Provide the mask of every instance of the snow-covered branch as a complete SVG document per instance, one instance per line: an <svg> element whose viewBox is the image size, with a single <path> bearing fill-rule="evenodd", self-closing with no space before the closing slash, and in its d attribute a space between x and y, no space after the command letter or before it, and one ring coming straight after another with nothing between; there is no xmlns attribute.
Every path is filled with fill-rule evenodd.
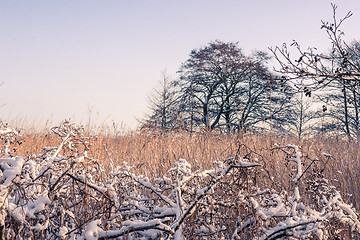
<svg viewBox="0 0 360 240"><path fill-rule="evenodd" d="M284 165L289 165L290 185L285 189L275 189L265 185L262 180L267 179L266 171L261 175L264 167L252 160L250 155L232 157L222 161L215 162L213 168L206 170L192 171L192 166L184 159L179 159L166 174L152 179L136 174L127 166L113 167L111 172L102 175L101 164L96 160L89 158L86 153L89 147L86 140L76 126L67 122L62 126L55 128L55 132L62 140L59 146L45 148L43 153L29 157L12 157L10 152L4 152L4 157L0 159L1 178L0 185L0 239L26 238L35 239L104 239L117 238L140 239L299 239L341 237L346 233L352 236L359 237L360 224L357 211L350 205L344 202L340 194L315 167L317 163L313 161L305 166L299 146L289 145L272 149L284 155Z"/></svg>

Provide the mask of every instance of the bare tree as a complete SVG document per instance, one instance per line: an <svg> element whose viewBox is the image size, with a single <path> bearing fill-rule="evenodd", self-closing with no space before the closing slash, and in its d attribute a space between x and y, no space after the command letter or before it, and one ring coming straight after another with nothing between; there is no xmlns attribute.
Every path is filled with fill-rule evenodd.
<svg viewBox="0 0 360 240"><path fill-rule="evenodd" d="M245 57L236 43L225 43L217 41L209 44L205 47L201 49L192 51L189 58L182 66L179 72L181 77L176 81L182 100L187 105L183 105L184 110L190 113L191 124L204 125L206 129L213 129L217 126L226 107L229 107L231 95L235 94L237 84L239 79L249 67Z"/></svg>
<svg viewBox="0 0 360 240"><path fill-rule="evenodd" d="M175 105L175 93L169 75L164 70L161 74L161 79L159 82L159 86L148 99L150 111L150 114L148 114L142 124L142 128L147 128L158 129L162 131L167 131L165 130L173 129L178 126L176 121L178 116L177 109Z"/></svg>
<svg viewBox="0 0 360 240"><path fill-rule="evenodd" d="M343 39L344 34L341 30L342 23L353 15L350 11L342 19L337 19L336 14L337 6L332 3L333 17L332 22L328 22L322 21L321 29L325 30L328 37L329 37L332 48L329 54L318 53L316 48L310 48L303 50L298 42L294 41L289 48L285 43L280 47L270 48L275 58L281 67L276 71L282 75L282 80L289 82L300 92L304 92L306 96L311 96L316 90L322 90L318 97L326 100L326 104L332 101L340 101L341 103L338 108L340 111L341 120L345 132L350 138L353 134L352 126L355 122L355 128L358 133L359 126L359 96L360 68L359 61L360 57L359 44L354 43L349 45ZM327 95L330 88L333 93ZM339 93L333 94L335 88ZM294 48L295 52L289 49ZM334 113L329 115L334 117ZM336 114L338 118L340 114Z"/></svg>
<svg viewBox="0 0 360 240"><path fill-rule="evenodd" d="M290 93L289 88L282 87L273 80L273 76L264 65L269 58L264 52L256 52L252 57L246 57L238 46L238 43L226 43L219 41L215 41L200 49L193 50L190 55L189 59L183 64L179 72L181 77L175 81L179 94L180 98L182 112L186 115L187 122L191 125L202 126L209 130L224 126L229 132L233 129L246 129L259 123L269 121L280 116L280 112L287 111L284 107L288 101L285 96Z"/></svg>
<svg viewBox="0 0 360 240"><path fill-rule="evenodd" d="M299 89L304 90L308 94L315 90L325 88L331 81L337 81L341 83L354 80L359 81L360 75L359 68L349 56L348 45L342 40L343 32L339 29L344 21L352 16L352 12L348 12L344 18L337 20L336 15L336 6L332 4L333 12L333 22L331 23L323 21L321 28L325 30L329 38L332 45L332 53L328 55L322 53L318 53L316 48L308 48L304 52L299 43L294 40L290 47L294 47L296 51L292 53L285 42L281 47L269 48L280 65L280 68L276 71L282 75L283 79L290 81ZM292 58L291 53L296 56Z"/></svg>
<svg viewBox="0 0 360 240"><path fill-rule="evenodd" d="M293 101L291 112L288 116L287 123L288 123L285 127L286 131L292 133L296 135L298 140L307 135L313 134L312 132L316 127L316 123L318 119L318 115L316 115L316 109L312 109L314 99L306 97L304 92L299 92L294 96Z"/></svg>

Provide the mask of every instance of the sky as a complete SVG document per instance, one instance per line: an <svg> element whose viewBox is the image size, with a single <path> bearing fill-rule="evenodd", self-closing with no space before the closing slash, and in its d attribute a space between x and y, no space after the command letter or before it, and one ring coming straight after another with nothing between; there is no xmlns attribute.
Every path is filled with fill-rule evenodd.
<svg viewBox="0 0 360 240"><path fill-rule="evenodd" d="M236 0L107 0L41 0L0 0L0 84L0 119L4 122L29 126L42 127L49 123L55 125L65 119L72 119L75 123L105 125L114 123L134 130L138 125L138 119L142 119L148 111L148 98L157 86L161 77L161 72L165 71L173 79L177 78L177 71L183 62L187 60L192 49L198 49L213 41L237 42L247 55L256 50L263 50L296 40L303 46L318 47L322 52L332 47L325 32L321 28L321 20L332 21L332 10L331 3L338 5L337 16L342 17L349 11L353 11L353 16L343 23L344 40L360 40L360 0Z"/></svg>

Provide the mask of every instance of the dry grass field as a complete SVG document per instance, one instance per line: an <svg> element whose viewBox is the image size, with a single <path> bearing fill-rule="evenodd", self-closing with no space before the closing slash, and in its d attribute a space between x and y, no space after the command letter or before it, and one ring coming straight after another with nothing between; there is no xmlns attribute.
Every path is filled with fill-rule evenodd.
<svg viewBox="0 0 360 240"><path fill-rule="evenodd" d="M104 127L81 127L66 121L57 127L40 131L23 130L19 133L6 127L0 132L3 146L1 162L1 182L0 201L4 207L1 217L6 220L0 225L0 239L15 239L17 235L30 239L108 239L112 238L133 239L338 239L360 239L360 223L358 213L360 208L359 165L360 148L358 142L320 136L301 140L288 136L260 133L219 134L212 132L189 133L183 132L156 133L149 131L117 131Z"/></svg>
<svg viewBox="0 0 360 240"><path fill-rule="evenodd" d="M278 146L285 146L289 144L294 144L300 146L302 150L304 169L313 161L324 173L325 177L342 193L345 200L352 204L360 211L360 145L358 141L350 141L320 136L301 140L287 136L279 136L271 134L263 134L246 133L230 135L225 134L205 133L172 132L164 134L155 134L146 131L138 132L125 132L115 135L108 132L104 126L88 134L90 143L89 157L99 160L108 172L112 166L122 165L125 161L128 165L134 166L133 170L137 173L152 178L164 175L178 159L186 159L191 165L194 170L203 170L212 168L215 161L223 161L228 158L237 155L260 163L266 171L268 176L276 180L272 183L279 188L285 188L291 183L291 177L286 175L287 162L279 151L272 150ZM16 148L16 155L23 156L40 153L44 147L57 146L61 140L55 136L54 136L49 129L38 132L24 130L22 134L22 144Z"/></svg>

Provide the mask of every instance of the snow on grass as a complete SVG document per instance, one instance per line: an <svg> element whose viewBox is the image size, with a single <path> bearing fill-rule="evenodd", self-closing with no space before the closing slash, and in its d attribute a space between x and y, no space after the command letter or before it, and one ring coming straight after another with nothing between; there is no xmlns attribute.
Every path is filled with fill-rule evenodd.
<svg viewBox="0 0 360 240"><path fill-rule="evenodd" d="M259 160L235 156L215 163L212 169L201 171L193 171L191 165L184 159L179 159L165 175L152 179L132 173L129 167L118 167L105 174L99 161L89 158L86 153L88 147L81 134L81 129L67 122L53 130L63 140L59 146L45 148L44 152L32 158L12 157L8 147L9 141L5 141L4 157L0 159L1 172L0 193L1 200L0 225L6 226L6 238L61 239L84 239L88 240L113 238L138 239L305 239L313 238L326 239L331 236L340 238L346 234L355 238L360 237L360 224L357 211L350 205L344 202L339 192L316 170L307 171L312 165L303 168L302 156L299 146L291 145L276 148L283 151L292 179L286 190L260 184L265 178ZM14 131L2 131L5 136L14 137ZM296 170L295 174L290 170L293 166ZM303 185L307 185L306 192Z"/></svg>

